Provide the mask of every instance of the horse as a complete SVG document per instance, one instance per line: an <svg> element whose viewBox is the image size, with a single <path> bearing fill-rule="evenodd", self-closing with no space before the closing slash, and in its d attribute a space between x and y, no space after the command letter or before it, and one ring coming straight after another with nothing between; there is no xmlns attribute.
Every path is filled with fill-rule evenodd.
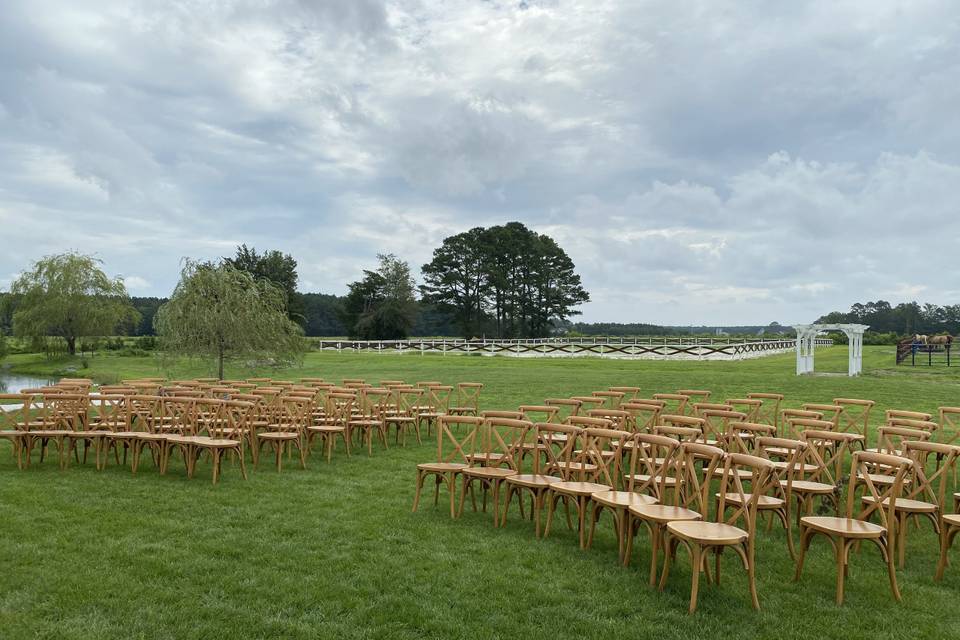
<svg viewBox="0 0 960 640"><path fill-rule="evenodd" d="M916 334L914 337L914 344L928 345L929 336L924 334Z"/></svg>
<svg viewBox="0 0 960 640"><path fill-rule="evenodd" d="M952 335L946 334L948 335L936 335L928 338L927 344L934 345L939 345L948 346L952 345L953 339L954 339Z"/></svg>

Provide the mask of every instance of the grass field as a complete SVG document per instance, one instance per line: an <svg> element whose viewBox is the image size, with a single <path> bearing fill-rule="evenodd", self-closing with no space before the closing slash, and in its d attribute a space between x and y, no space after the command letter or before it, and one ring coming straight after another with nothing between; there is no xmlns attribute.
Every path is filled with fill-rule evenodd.
<svg viewBox="0 0 960 640"><path fill-rule="evenodd" d="M513 513L506 529L493 530L489 515L468 511L457 522L427 500L411 514L415 464L431 459L432 442L349 457L339 451L330 465L314 455L306 472L289 465L279 477L267 464L244 482L232 466L216 488L209 483L206 467L190 482L178 466L162 478L147 464L136 477L113 464L102 472L74 465L63 473L51 461L19 473L5 443L0 452L0 638L318 638L754 638L758 637L957 638L956 619L960 609L960 547L943 583L933 583L937 541L928 524L909 532L907 568L899 573L903 604L892 601L883 564L874 549L865 547L852 559L845 606L834 606L834 560L824 540L814 541L802 581L795 584L782 530L761 532L757 559L761 612L752 611L743 570L726 554L723 585L702 587L698 613L688 617L690 563L683 553L662 594L646 586L648 539L639 534L631 568L617 566L615 536L606 520L592 551L579 551L574 533L559 525L547 540L535 540L532 525ZM555 396L588 392L616 384L641 386L648 393L687 387L711 388L716 398L735 397L752 390L785 392L789 406L841 396L875 399L879 418L885 408L929 410L960 403L960 369L894 368L892 347L867 348L862 378L793 376L793 354L740 362L699 362L311 354L302 368L271 374L277 377L324 376L484 382L483 408L510 408ZM81 373L102 380L157 374L151 359L97 356ZM70 364L22 354L8 359L15 372L46 374ZM846 347L818 350L818 371L845 371ZM208 370L182 365L176 376L207 374Z"/></svg>

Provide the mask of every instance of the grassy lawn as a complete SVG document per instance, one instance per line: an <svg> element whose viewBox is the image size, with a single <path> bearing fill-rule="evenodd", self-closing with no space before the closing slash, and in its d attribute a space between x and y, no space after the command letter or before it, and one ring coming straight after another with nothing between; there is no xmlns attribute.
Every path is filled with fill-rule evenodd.
<svg viewBox="0 0 960 640"><path fill-rule="evenodd" d="M739 637L955 638L960 602L960 546L942 584L932 582L938 545L928 523L909 532L906 569L898 573L905 602L896 605L890 594L884 565L872 545L853 556L844 607L835 607L833 554L822 537L813 543L802 582L795 583L782 529L761 532L757 560L761 612L751 610L745 576L732 554L725 555L724 584L702 586L698 614L686 615L690 584L689 561L682 551L665 593L653 592L646 583L649 544L644 531L636 538L634 564L625 570L616 563L616 545L609 519L601 523L593 550L579 551L575 533L557 525L548 540L535 540L532 525L513 512L506 529L493 530L488 514L466 511L462 520L450 521L442 495L439 509L427 498L417 513L411 513L415 463L431 459L432 442L347 457L339 450L331 464L314 455L306 472L290 464L279 476L266 464L243 483L236 468L228 467L219 487L210 486L208 466L191 482L179 466L160 478L148 461L137 476L113 464L102 472L74 465L62 473L52 461L19 473L5 443L0 450L0 638L231 638L236 637L469 638L714 638ZM753 391L785 392L789 406L843 396L876 399L876 419L886 407L932 411L941 405L960 405L960 369L894 368L892 347L866 348L863 377L819 376L796 378L793 354L740 362L697 362L372 355L313 353L301 368L267 375L292 378L312 376L484 382L483 408L512 408L548 397L585 393L616 384L641 386L648 393L687 387L711 389L720 400ZM158 374L153 359L106 356L94 357L78 374L106 380ZM22 354L8 358L14 372L47 374L71 364ZM818 371L845 371L846 347L818 350ZM176 376L207 374L207 369L187 363L172 373Z"/></svg>

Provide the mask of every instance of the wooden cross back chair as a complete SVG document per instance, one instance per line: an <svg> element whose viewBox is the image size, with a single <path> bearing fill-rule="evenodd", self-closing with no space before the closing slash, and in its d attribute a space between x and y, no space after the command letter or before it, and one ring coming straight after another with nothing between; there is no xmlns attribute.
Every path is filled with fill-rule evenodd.
<svg viewBox="0 0 960 640"><path fill-rule="evenodd" d="M569 479L549 485L547 521L544 534L548 535L551 528L553 516L557 504L561 499L566 506L573 505L577 512L580 549L587 549L589 542L587 535L587 515L592 504L594 493L614 491L621 485L621 463L624 445L633 436L629 432L610 428L610 422L602 419L580 418L572 417L570 421L575 421L585 428L581 431L582 449L574 452L575 464L569 467Z"/></svg>
<svg viewBox="0 0 960 640"><path fill-rule="evenodd" d="M960 440L960 407L943 406L938 409L938 419L942 435L941 437L943 442L949 444Z"/></svg>
<svg viewBox="0 0 960 640"><path fill-rule="evenodd" d="M892 594L897 601L901 600L894 563L894 557L897 537L896 524L896 504L903 492L904 483L914 466L913 461L903 457L857 450L853 455L850 472L845 517L807 516L800 518L800 551L796 568L795 581L800 580L806 552L813 537L819 534L829 538L834 549L837 568L836 604L842 604L844 597L844 581L847 574L851 549L856 543L867 540L876 544L887 567ZM870 467L883 467L891 470L894 478L892 483L878 486L872 479ZM871 499L869 503L858 497L858 490L862 487ZM869 520L872 514L877 514L881 523L874 523ZM861 509L855 511L855 505L859 502L864 503Z"/></svg>
<svg viewBox="0 0 960 640"><path fill-rule="evenodd" d="M417 464L415 494L412 511L417 510L424 482L427 477L433 476L436 481L434 496L434 505L438 503L440 485L446 483L449 495L450 518L457 518L456 489L456 478L468 467L467 452L473 452L478 430L485 420L476 416L453 416L443 415L437 419L437 442L436 457L434 461ZM462 436L455 433L454 427L464 432Z"/></svg>
<svg viewBox="0 0 960 640"><path fill-rule="evenodd" d="M193 437L187 445L191 450L188 477L193 477L197 461L204 452L210 456L212 466L212 483L217 484L220 476L223 456L227 455L237 459L243 480L247 479L244 457L244 443L251 431L256 404L249 402L213 399L205 402L207 414L213 418L204 423L207 434Z"/></svg>
<svg viewBox="0 0 960 640"><path fill-rule="evenodd" d="M384 419L387 432L392 426L396 431L396 443L405 447L406 434L410 429L414 430L418 444L422 443L417 412L417 407L422 405L424 390L411 387L396 387L391 390L392 397L391 404L393 409ZM458 415L471 415L469 414L454 414Z"/></svg>
<svg viewBox="0 0 960 640"><path fill-rule="evenodd" d="M536 452L533 456L533 468L530 474L518 473L506 477L506 493L501 526L505 526L507 516L513 496L517 495L522 518L524 515L523 497L525 492L529 493L531 500L531 517L535 522L535 534L538 539L541 534L541 517L544 500L548 492L549 485L569 477L574 447L581 428L571 425L542 422L532 425L535 436L534 442L530 443L524 438L523 449L520 453L521 463L524 454L532 449Z"/></svg>
<svg viewBox="0 0 960 640"><path fill-rule="evenodd" d="M801 405L801 409L807 411L814 411L822 414L820 419L832 421L834 425L834 430L840 426L841 415L844 410L843 406L833 404L817 403L805 403Z"/></svg>
<svg viewBox="0 0 960 640"><path fill-rule="evenodd" d="M635 431L635 423L632 419L632 414L628 411L620 409L604 408L591 409L586 412L587 417L599 418L607 420L611 423L611 428L631 432Z"/></svg>
<svg viewBox="0 0 960 640"><path fill-rule="evenodd" d="M649 581L650 586L656 585L659 556L664 547L663 542L668 523L684 520L700 521L708 514L710 486L717 468L721 465L726 454L719 448L697 442L681 442L676 452L673 470L676 486L669 501L661 499L657 504L635 506L628 508L627 533L628 539L624 563L629 563L636 530L641 523L648 529L651 547Z"/></svg>
<svg viewBox="0 0 960 640"><path fill-rule="evenodd" d="M704 402L694 402L691 406L693 416L699 417L703 417L703 411L716 410L722 411L731 410L732 407L724 403Z"/></svg>
<svg viewBox="0 0 960 640"><path fill-rule="evenodd" d="M641 391L640 387L630 386L612 386L607 388L610 391L618 392L623 394L622 402L629 402L639 397Z"/></svg>
<svg viewBox="0 0 960 640"><path fill-rule="evenodd" d="M493 496L492 511L494 527L500 526L500 502L501 490L507 477L513 476L518 473L521 448L527 434L533 427L533 423L513 418L486 417L479 426L477 433L476 450L466 456L468 466L461 471L462 484L458 512L458 516L462 514L467 493L471 493L474 511L476 506L473 490L474 482L479 483L483 490L483 507L485 512L488 492Z"/></svg>
<svg viewBox="0 0 960 640"><path fill-rule="evenodd" d="M664 589L678 544L684 545L691 554L692 582L689 613L694 613L697 607L700 573L708 573L707 564L711 552L715 554L715 582L720 585L721 552L729 548L738 555L746 570L753 609L760 610L755 578L755 545L758 508L770 488L778 489L770 460L750 455L734 453L726 455L718 499L714 522L684 520L667 523L665 540L666 558L659 588ZM749 475L750 492L745 491L743 477Z"/></svg>
<svg viewBox="0 0 960 640"><path fill-rule="evenodd" d="M759 417L763 402L761 399L751 398L734 398L726 400L726 403L731 409L745 414L747 422L755 423L759 422Z"/></svg>
<svg viewBox="0 0 960 640"><path fill-rule="evenodd" d="M325 403L325 409L323 415L313 419L312 423L307 429L307 448L310 452L314 439L319 437L326 452L326 460L330 463L337 436L344 442L344 449L349 457L351 453L351 442L348 436L349 422L353 417L357 401L357 396L351 393L331 392L326 394Z"/></svg>
<svg viewBox="0 0 960 640"><path fill-rule="evenodd" d="M432 432L432 429L437 423L440 417L449 414L450 401L453 390L453 387L448 385L432 385L426 387L425 405L417 410L418 424L426 424L428 436ZM418 383L418 388L422 383Z"/></svg>
<svg viewBox="0 0 960 640"><path fill-rule="evenodd" d="M72 449L73 438L81 434L86 435L85 426L90 397L85 394L67 393L61 390L56 392L47 392L40 394L39 402L33 399L30 404L28 428L24 440L24 451L26 455L26 466L30 465L33 448L39 444L40 450L40 463L44 459L47 446L51 443L56 447L61 468L66 468L65 445Z"/></svg>
<svg viewBox="0 0 960 640"><path fill-rule="evenodd" d="M448 412L453 415L477 415L479 411L480 394L484 386L482 383L470 382L462 382L457 384L456 389L457 395L456 406L449 407Z"/></svg>
<svg viewBox="0 0 960 640"><path fill-rule="evenodd" d="M522 419L532 422L536 424L543 423L559 423L558 415L560 411L559 407L547 405L520 405L518 408L522 415Z"/></svg>
<svg viewBox="0 0 960 640"><path fill-rule="evenodd" d="M711 395L711 391L700 389L681 389L676 391L677 394L687 396L691 401L700 402L709 402Z"/></svg>
<svg viewBox="0 0 960 640"><path fill-rule="evenodd" d="M686 415L688 410L688 406L690 402L690 396L684 394L674 393L656 393L652 395L654 400L661 400L667 403L664 409L664 412L677 415Z"/></svg>
<svg viewBox="0 0 960 640"><path fill-rule="evenodd" d="M872 400L849 398L833 398L833 404L843 407L838 425L840 431L859 435L857 442L862 448L866 449L868 444L870 412L876 403Z"/></svg>
<svg viewBox="0 0 960 640"><path fill-rule="evenodd" d="M592 392L591 395L604 400L606 404L600 406L602 408L606 408L615 409L619 408L625 397L625 392L613 390L602 390Z"/></svg>
<svg viewBox="0 0 960 640"><path fill-rule="evenodd" d="M375 433L385 449L389 447L387 440L386 425L392 394L387 388L369 388L361 389L358 400L360 415L353 418L348 422L347 437L351 438L354 432L359 433L361 447L365 442L368 455L372 455L372 444Z"/></svg>
<svg viewBox="0 0 960 640"><path fill-rule="evenodd" d="M580 414L588 410L600 408L605 404L605 399L601 397L591 396L571 396L570 400L577 400L580 404Z"/></svg>
<svg viewBox="0 0 960 640"><path fill-rule="evenodd" d="M725 436L731 423L736 422L747 422L747 415L742 412L732 410L728 409L718 410L709 409L704 411L701 416L704 421L704 443L716 446Z"/></svg>
<svg viewBox="0 0 960 640"><path fill-rule="evenodd" d="M13 455L16 461L18 469L23 469L23 456L25 435L29 421L29 407L31 403L31 396L27 394L15 394L1 393L0 398L0 405L18 405L18 408L6 408L0 407L0 440L5 440L11 443Z"/></svg>
<svg viewBox="0 0 960 640"><path fill-rule="evenodd" d="M580 401L568 398L548 398L544 400L544 405L554 407L559 411L555 421L561 422L565 421L568 417L578 415L582 404Z"/></svg>
<svg viewBox="0 0 960 640"><path fill-rule="evenodd" d="M763 400L763 402L754 421L760 423L773 425L779 432L780 426L780 418L781 404L784 398L783 394L776 393L756 392L751 392L746 394L746 398Z"/></svg>
<svg viewBox="0 0 960 640"><path fill-rule="evenodd" d="M621 404L621 410L628 411L631 415L631 422L634 426L633 429L638 432L642 432L651 433L654 426L658 424L662 409L662 404L651 404L639 401L632 401Z"/></svg>
<svg viewBox="0 0 960 640"><path fill-rule="evenodd" d="M274 449L276 469L278 473L282 472L283 453L296 448L299 455L301 467L306 470L305 440L306 432L311 422L311 401L307 398L295 396L279 396L279 412L276 420L269 423L264 431L256 432L257 452L254 465L258 465L262 448L268 444Z"/></svg>

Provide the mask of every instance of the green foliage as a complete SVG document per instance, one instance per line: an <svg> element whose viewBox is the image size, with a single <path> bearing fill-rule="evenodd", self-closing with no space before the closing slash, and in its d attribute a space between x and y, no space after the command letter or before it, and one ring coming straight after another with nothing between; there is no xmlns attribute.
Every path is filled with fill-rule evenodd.
<svg viewBox="0 0 960 640"><path fill-rule="evenodd" d="M940 306L928 303L922 305L916 302L902 303L895 306L884 300L853 304L848 312L835 311L821 317L817 322L832 323L857 323L869 325L871 330L880 333L894 333L904 336L916 334L937 334L942 333L955 334L960 333L960 304Z"/></svg>
<svg viewBox="0 0 960 640"><path fill-rule="evenodd" d="M238 247L234 258L224 258L222 262L240 270L245 271L260 279L266 279L278 287L284 292L288 317L303 326L306 324L305 309L301 294L297 292L298 277L297 268L297 262L291 255L275 250L258 253L255 248L243 244Z"/></svg>
<svg viewBox="0 0 960 640"><path fill-rule="evenodd" d="M29 337L56 336L64 339L68 353L75 355L77 338L114 334L123 324L137 322L137 313L131 306L122 279L110 279L98 266L100 261L92 257L76 253L67 253L45 257L33 265L32 269L23 273L12 285L11 292L15 299L16 309L13 315L13 327L16 335Z"/></svg>
<svg viewBox="0 0 960 640"><path fill-rule="evenodd" d="M284 292L267 280L256 278L248 272L237 269L226 262L218 265L186 261L180 280L169 301L158 310L154 322L164 354L204 358L216 361L218 374L222 379L225 361L253 360L259 362L268 361L278 365L298 361L306 349L301 328L287 318Z"/></svg>
<svg viewBox="0 0 960 640"><path fill-rule="evenodd" d="M379 265L376 271L365 270L363 279L348 285L349 292L344 301L341 317L351 336L359 339L382 340L402 339L408 337L416 319L417 307L414 291L415 285L407 263L398 259L392 254L378 254Z"/></svg>
<svg viewBox="0 0 960 640"><path fill-rule="evenodd" d="M0 331L0 361L6 356L9 351L6 335L2 328Z"/></svg>
<svg viewBox="0 0 960 640"><path fill-rule="evenodd" d="M432 261L422 267L425 283L421 289L425 300L452 309L463 335L469 337L490 329L499 337L516 338L544 337L568 318L579 313L575 308L589 299L572 261L563 249L551 237L532 231L519 222L484 229L478 227L446 239L434 252Z"/></svg>
<svg viewBox="0 0 960 640"><path fill-rule="evenodd" d="M301 295L304 306L304 314L306 318L305 334L309 336L345 336L348 332L341 320L341 316L343 312L343 298L334 295L315 293L307 293Z"/></svg>

